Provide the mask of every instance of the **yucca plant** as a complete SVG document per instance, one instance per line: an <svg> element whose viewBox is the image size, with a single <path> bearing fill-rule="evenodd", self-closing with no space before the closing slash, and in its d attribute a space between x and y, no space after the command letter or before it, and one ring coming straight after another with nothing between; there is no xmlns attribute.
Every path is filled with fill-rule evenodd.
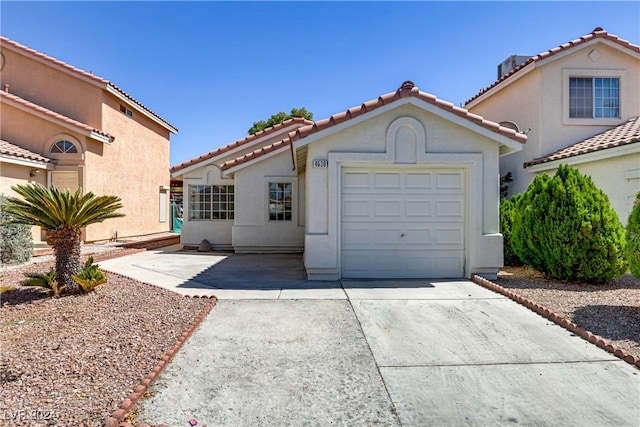
<svg viewBox="0 0 640 427"><path fill-rule="evenodd" d="M40 273L26 273L27 279L22 282L23 285L29 286L33 286L44 287L52 290L55 297L59 297L65 289L65 285L60 285L56 278L55 272L52 268L49 272L44 274Z"/></svg>
<svg viewBox="0 0 640 427"><path fill-rule="evenodd" d="M93 257L89 257L82 269L79 275L72 276L72 279L80 286L84 293L88 293L94 290L96 286L106 283L107 279L106 274L101 271L98 264L93 264Z"/></svg>
<svg viewBox="0 0 640 427"><path fill-rule="evenodd" d="M54 187L47 188L39 184L29 184L11 187L21 198L9 197L5 209L13 218L9 222L28 224L40 226L47 232L48 240L53 247L55 259L55 274L59 285L71 293L79 293L79 287L71 277L80 274L81 268L80 252L81 242L81 230L91 224L98 223L110 218L123 217L122 213L116 212L123 207L118 196L97 196L90 191L83 195L80 188L72 194L69 190L61 191Z"/></svg>

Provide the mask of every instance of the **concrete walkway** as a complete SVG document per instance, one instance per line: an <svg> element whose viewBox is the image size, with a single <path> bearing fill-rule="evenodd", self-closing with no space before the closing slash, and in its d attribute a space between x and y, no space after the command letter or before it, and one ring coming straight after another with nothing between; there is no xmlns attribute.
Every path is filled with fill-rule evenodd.
<svg viewBox="0 0 640 427"><path fill-rule="evenodd" d="M101 267L182 292L219 295L222 299L151 387L151 397L139 401L141 421L179 426L194 418L202 426L297 426L301 425L388 426L484 426L515 425L558 426L640 426L640 371L512 301L467 281L346 281L325 283L305 281L299 256L215 255L177 252L174 247L103 262Z"/></svg>

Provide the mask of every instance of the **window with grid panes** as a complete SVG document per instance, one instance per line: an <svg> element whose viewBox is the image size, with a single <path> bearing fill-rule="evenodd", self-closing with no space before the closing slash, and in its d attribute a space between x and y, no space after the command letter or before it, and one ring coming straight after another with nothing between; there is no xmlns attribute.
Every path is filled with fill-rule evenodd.
<svg viewBox="0 0 640 427"><path fill-rule="evenodd" d="M269 221L292 221L293 206L292 191L293 183L276 182L278 183L270 182L269 185Z"/></svg>
<svg viewBox="0 0 640 427"><path fill-rule="evenodd" d="M596 77L571 77L569 81L569 118L620 118L620 78Z"/></svg>
<svg viewBox="0 0 640 427"><path fill-rule="evenodd" d="M234 220L234 185L189 185L190 208L189 215L190 220Z"/></svg>

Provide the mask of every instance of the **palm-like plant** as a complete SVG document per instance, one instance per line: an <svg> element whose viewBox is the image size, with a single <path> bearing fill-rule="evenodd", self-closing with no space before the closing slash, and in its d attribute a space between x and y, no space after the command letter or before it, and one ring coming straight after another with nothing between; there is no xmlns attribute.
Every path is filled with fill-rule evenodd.
<svg viewBox="0 0 640 427"><path fill-rule="evenodd" d="M38 184L18 185L11 188L23 199L12 197L7 198L6 212L13 216L11 222L35 225L39 226L46 230L48 239L54 250L55 262L55 275L60 287L66 287L67 291L73 293L78 292L79 287L71 277L79 274L81 270L81 256L80 252L82 228L86 227L91 224L98 223L110 218L125 216L116 211L122 207L118 196L97 196L90 192L83 195L80 188L72 195L69 190L61 191L54 187L48 188Z"/></svg>

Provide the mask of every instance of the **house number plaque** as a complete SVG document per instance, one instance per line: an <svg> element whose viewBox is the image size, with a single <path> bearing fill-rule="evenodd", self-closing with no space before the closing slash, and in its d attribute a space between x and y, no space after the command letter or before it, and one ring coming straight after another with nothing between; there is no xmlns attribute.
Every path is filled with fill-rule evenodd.
<svg viewBox="0 0 640 427"><path fill-rule="evenodd" d="M328 166L328 160L324 159L314 159L313 162L313 167L316 168L327 168Z"/></svg>

